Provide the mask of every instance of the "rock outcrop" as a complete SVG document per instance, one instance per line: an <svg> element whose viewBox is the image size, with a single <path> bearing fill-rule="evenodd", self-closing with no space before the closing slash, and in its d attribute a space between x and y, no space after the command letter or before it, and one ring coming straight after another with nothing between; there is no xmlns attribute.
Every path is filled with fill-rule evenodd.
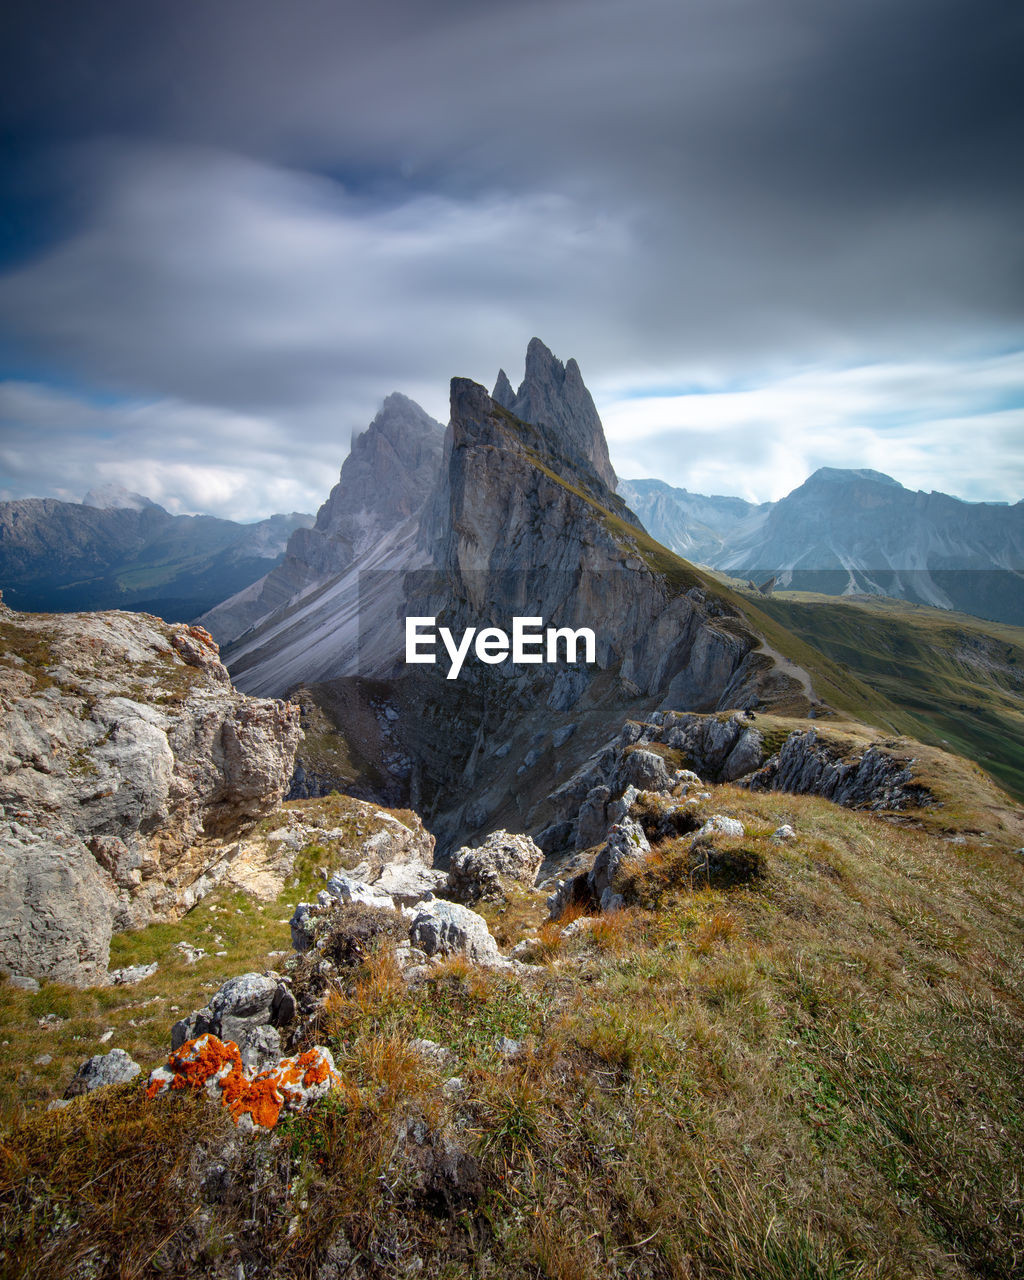
<svg viewBox="0 0 1024 1280"><path fill-rule="evenodd" d="M233 691L211 638L200 628L171 625L149 615L122 613L22 615L0 606L4 652L0 672L0 962L14 972L81 983L104 980L111 932L182 914L214 884L221 852L206 848L204 838L230 836L273 808L285 795L300 734L297 708L283 702L255 700Z"/></svg>
<svg viewBox="0 0 1024 1280"><path fill-rule="evenodd" d="M263 974L249 973L230 980L219 989L208 1005L173 1024L171 1046L174 1051L186 1042L208 1033L237 1044L244 1066L249 1070L260 1070L277 1062L283 1056L278 1029L289 1024L296 1015L295 1001L287 984Z"/></svg>
<svg viewBox="0 0 1024 1280"><path fill-rule="evenodd" d="M864 749L851 751L843 745L830 742L813 729L791 734L779 752L740 784L759 791L783 791L801 794L815 794L847 807L897 811L912 806L925 806L936 803L928 788L914 781L913 760L891 754L874 744Z"/></svg>
<svg viewBox="0 0 1024 1280"><path fill-rule="evenodd" d="M484 898L501 899L513 885L532 887L543 860L543 852L529 836L499 830L493 833L477 848L463 847L452 856L446 887L449 896L468 903Z"/></svg>
<svg viewBox="0 0 1024 1280"><path fill-rule="evenodd" d="M64 1099L70 1099L109 1085L129 1083L141 1073L140 1065L132 1059L128 1053L119 1048L115 1048L104 1054L96 1055L84 1061L64 1093Z"/></svg>
<svg viewBox="0 0 1024 1280"><path fill-rule="evenodd" d="M223 1041L211 1034L204 1034L172 1051L165 1066L157 1068L149 1075L146 1092L150 1100L169 1090L201 1091L228 1109L238 1127L244 1131L273 1128L282 1114L304 1111L341 1083L330 1049L316 1046L291 1058L282 1059L272 1066L254 1073L244 1063L237 1045Z"/></svg>

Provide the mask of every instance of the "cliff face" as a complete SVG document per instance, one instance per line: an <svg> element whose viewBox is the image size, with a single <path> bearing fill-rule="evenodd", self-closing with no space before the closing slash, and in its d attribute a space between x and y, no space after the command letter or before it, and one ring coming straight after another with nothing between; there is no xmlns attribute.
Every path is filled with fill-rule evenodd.
<svg viewBox="0 0 1024 1280"><path fill-rule="evenodd" d="M733 677L758 641L696 584L684 591L644 555L630 511L596 476L579 473L563 455L549 449L547 433L512 416L475 383L454 378L451 391L451 423L439 515L430 534L444 590L428 608L460 625L509 625L513 615L541 616L547 625L593 629L597 640L597 664L548 670L552 706L569 707L599 672L611 669L645 696L671 691L697 709L715 708L727 691L734 699ZM522 680L510 667L505 676Z"/></svg>
<svg viewBox="0 0 1024 1280"><path fill-rule="evenodd" d="M251 699L234 691L211 638L199 628L169 625L150 615L122 613L22 615L0 605L3 651L0 678L0 964L14 972L72 982L102 980L112 931L182 914L214 884L223 848L204 845L206 838L230 836L275 806L286 792L300 735L298 708L282 702Z"/></svg>
<svg viewBox="0 0 1024 1280"><path fill-rule="evenodd" d="M544 809L553 770L571 769L606 736L609 718L641 715L660 705L704 711L772 702L783 680L746 622L690 568L666 553L637 527L629 510L589 467L580 468L545 430L521 421L468 379L452 380L451 415L441 476L420 531L419 549L433 561L423 572L383 575L386 581L404 580L404 591L375 634L376 645L358 679L329 680L306 688L300 698L319 707L340 733L350 761L359 754L368 765L343 779L345 787L371 784L392 803L422 804L443 850L505 824L534 832L549 824ZM447 661L439 645L436 665L406 666L401 660L401 628L406 616L431 617L458 637L472 628L511 629L513 617L541 617L544 626L591 630L596 638L595 661L534 664L466 662L457 680L446 680Z"/></svg>
<svg viewBox="0 0 1024 1280"><path fill-rule="evenodd" d="M564 366L539 338L534 337L527 348L524 380L515 394L504 370L500 370L493 393L494 400L521 420L537 426L547 437L549 449L566 454L580 467L590 468L605 486L614 491L617 478L611 465L602 425L593 400L583 381L577 362L571 358Z"/></svg>
<svg viewBox="0 0 1024 1280"><path fill-rule="evenodd" d="M221 644L228 645L246 631L270 619L302 593L325 584L368 555L372 558L383 542L404 544L403 536L415 527L415 518L436 481L442 453L444 429L413 401L396 392L388 396L368 429L352 440L351 452L342 466L339 481L319 510L313 527L297 529L289 540L283 563L259 582L211 610L199 620Z"/></svg>

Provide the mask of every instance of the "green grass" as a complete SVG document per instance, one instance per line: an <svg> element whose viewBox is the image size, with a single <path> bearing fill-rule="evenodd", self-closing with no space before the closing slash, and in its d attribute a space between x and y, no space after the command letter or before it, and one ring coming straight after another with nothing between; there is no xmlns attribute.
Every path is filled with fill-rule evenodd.
<svg viewBox="0 0 1024 1280"><path fill-rule="evenodd" d="M758 601L757 609L849 670L851 674L901 710L899 729L976 760L1017 798L1024 798L1024 630L1014 627L900 602L864 600L851 601L772 598ZM872 722L870 707L859 717Z"/></svg>
<svg viewBox="0 0 1024 1280"><path fill-rule="evenodd" d="M991 834L961 844L817 800L720 786L709 803L745 823L740 847L760 860L761 875L731 887L691 887L677 841L663 843L633 881L634 905L568 941L552 932L542 967L515 974L480 971L453 959L422 984L407 987L385 950L348 975L331 999L323 1026L345 1080L343 1088L307 1118L290 1120L275 1140L232 1144L220 1110L188 1099L145 1104L129 1088L9 1125L0 1148L0 1230L9 1275L77 1276L90 1249L97 1275L124 1274L216 1274L247 1259L272 1257L279 1276L315 1275L330 1242L343 1238L369 1275L626 1277L769 1280L812 1277L1015 1280L1024 1265L1024 892L1019 859ZM195 912L197 940L211 923L251 961L274 933L232 899L221 905L238 916ZM74 993L47 987L22 1011L73 1010ZM409 1045L423 1035L451 1051L447 1066L426 1064ZM124 960L165 952L169 938L147 930ZM522 1041L523 1057L504 1062L495 1049L501 1035ZM769 835L784 820L796 826L798 840L778 846ZM201 1181L206 1159L228 1170L210 1185ZM19 1033L7 1000L5 1039ZM141 1182L153 1203L142 1210L135 1188Z"/></svg>

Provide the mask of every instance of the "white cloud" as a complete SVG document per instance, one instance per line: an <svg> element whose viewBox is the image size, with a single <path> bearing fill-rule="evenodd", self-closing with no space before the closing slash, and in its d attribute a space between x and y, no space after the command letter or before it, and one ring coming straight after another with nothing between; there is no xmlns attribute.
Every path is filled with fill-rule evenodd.
<svg viewBox="0 0 1024 1280"><path fill-rule="evenodd" d="M152 499L175 513L209 513L237 519L253 519L280 511L315 510L337 477L337 461L298 452L284 465L279 426L265 419L177 401L94 403L74 395L29 383L0 383L0 431L15 444L0 446L0 494L5 499L30 495L79 502L88 489L112 481Z"/></svg>
<svg viewBox="0 0 1024 1280"><path fill-rule="evenodd" d="M597 391L616 469L626 477L653 476L695 492L735 493L759 501L783 497L819 466L866 467L885 472L910 488L950 492L968 499L1017 501L1024 496L1024 458L1018 445L1024 436L1024 351L960 361L898 363L796 372L740 389L706 387L698 391L643 396L643 387L608 386Z"/></svg>

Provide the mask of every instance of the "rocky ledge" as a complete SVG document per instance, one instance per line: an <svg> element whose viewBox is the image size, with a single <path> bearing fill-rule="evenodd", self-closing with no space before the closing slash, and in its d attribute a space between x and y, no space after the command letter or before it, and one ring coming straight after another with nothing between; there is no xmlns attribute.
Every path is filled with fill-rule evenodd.
<svg viewBox="0 0 1024 1280"><path fill-rule="evenodd" d="M13 973L77 983L104 981L112 932L182 915L213 885L222 851L207 839L231 837L274 808L286 792L300 735L298 708L286 702L251 698L234 691L213 641L202 628L168 624L151 615L120 612L54 615L18 614L0 603L0 964Z"/></svg>

